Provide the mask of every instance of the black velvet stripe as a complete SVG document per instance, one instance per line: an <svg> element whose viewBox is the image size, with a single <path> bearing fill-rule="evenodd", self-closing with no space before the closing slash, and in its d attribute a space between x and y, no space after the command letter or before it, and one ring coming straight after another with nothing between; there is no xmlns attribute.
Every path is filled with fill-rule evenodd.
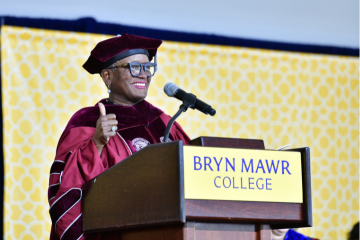
<svg viewBox="0 0 360 240"><path fill-rule="evenodd" d="M66 163L62 162L55 161L52 165L52 166L50 170L50 174L55 173L60 173L64 170L65 164Z"/></svg>
<svg viewBox="0 0 360 240"><path fill-rule="evenodd" d="M48 192L48 199L50 199L56 196L56 194L60 186L60 184L56 185L49 187Z"/></svg>
<svg viewBox="0 0 360 240"><path fill-rule="evenodd" d="M103 64L101 69L104 69L108 67L112 64L126 57L137 54L144 54L148 56L149 58L149 53L147 49L129 49L129 50L122 52L119 54L108 60L104 63Z"/></svg>
<svg viewBox="0 0 360 240"><path fill-rule="evenodd" d="M203 34L175 31L145 28L117 24L97 22L94 18L82 18L75 20L46 19L42 18L30 18L7 16L0 16L0 21L5 25L25 27L80 32L93 33L115 35L127 33L134 35L138 35L146 37L170 41L174 41L198 43L244 47L285 51L340 55L355 56L359 56L359 48L353 48L332 46L316 45L292 43L270 41L232 37L228 37L211 34Z"/></svg>
<svg viewBox="0 0 360 240"><path fill-rule="evenodd" d="M76 240L81 236L82 232L82 218L81 216L69 227L66 232L62 235L61 240Z"/></svg>
<svg viewBox="0 0 360 240"><path fill-rule="evenodd" d="M63 195L51 208L49 212L52 220L52 223L55 224L58 219L72 206L81 198L81 190L79 189L73 189Z"/></svg>

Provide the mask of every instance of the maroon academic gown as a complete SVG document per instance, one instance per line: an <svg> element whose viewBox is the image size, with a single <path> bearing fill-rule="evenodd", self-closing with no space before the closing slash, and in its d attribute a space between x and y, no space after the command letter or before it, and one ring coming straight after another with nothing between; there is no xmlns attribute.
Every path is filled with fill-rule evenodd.
<svg viewBox="0 0 360 240"><path fill-rule="evenodd" d="M110 167L118 163L135 152L148 145L162 142L164 132L170 117L154 106L144 100L132 106L125 106L113 105L104 100L100 100L105 105L107 114L114 113L118 122L118 126L117 135L110 138L109 142L105 145L100 156L96 147L92 139L95 131L97 121L99 117L99 110L98 106L84 108L75 113L70 120L59 141L55 159L50 171L48 195L52 225L50 240L61 239L71 240L74 239L121 239L117 232L113 232L86 234L82 234L82 213L81 204L82 192L81 188L84 183L92 179ZM169 141L183 140L184 144L188 144L190 140L179 124L175 122L171 130L169 137Z"/></svg>

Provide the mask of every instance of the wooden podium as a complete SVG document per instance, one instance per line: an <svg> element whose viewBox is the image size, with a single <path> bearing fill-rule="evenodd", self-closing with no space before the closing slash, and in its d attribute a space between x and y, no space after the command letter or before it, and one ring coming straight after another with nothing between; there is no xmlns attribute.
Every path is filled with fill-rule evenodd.
<svg viewBox="0 0 360 240"><path fill-rule="evenodd" d="M310 148L301 148L287 150L301 152L303 195L303 203L287 203L265 202L201 200L184 199L183 145L182 141L179 141L148 146L107 170L83 186L83 232L118 231L123 240L148 239L166 240L185 239L189 240L232 239L242 239L271 240L270 230L278 228L295 228L312 226L311 188L310 177ZM201 137L192 141L191 145L215 147L258 149L264 149L264 144L262 140Z"/></svg>

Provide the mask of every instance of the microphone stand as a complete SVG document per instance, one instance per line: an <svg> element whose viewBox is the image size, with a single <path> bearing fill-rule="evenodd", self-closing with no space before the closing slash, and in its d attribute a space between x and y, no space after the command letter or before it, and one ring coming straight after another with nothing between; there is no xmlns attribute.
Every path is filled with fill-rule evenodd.
<svg viewBox="0 0 360 240"><path fill-rule="evenodd" d="M170 120L165 130L164 137L164 142L165 144L168 140L169 134L170 134L170 130L172 126L176 119L180 116L182 112L185 112L190 106L190 108L194 108L196 101L196 96L192 94L186 94L183 99L183 103L180 107L178 111Z"/></svg>

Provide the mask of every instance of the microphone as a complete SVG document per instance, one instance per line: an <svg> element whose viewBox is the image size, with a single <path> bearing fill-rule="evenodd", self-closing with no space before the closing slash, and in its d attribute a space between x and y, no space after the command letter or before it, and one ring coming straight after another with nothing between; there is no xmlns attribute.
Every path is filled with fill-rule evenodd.
<svg viewBox="0 0 360 240"><path fill-rule="evenodd" d="M196 96L190 93L188 93L179 88L176 84L172 83L167 83L164 87L164 92L170 97L174 97L182 101L186 99L193 99L195 100L195 104L189 107L193 108L191 109L196 109L206 114L213 116L216 114L216 110L211 107L211 106L200 100L196 98Z"/></svg>

